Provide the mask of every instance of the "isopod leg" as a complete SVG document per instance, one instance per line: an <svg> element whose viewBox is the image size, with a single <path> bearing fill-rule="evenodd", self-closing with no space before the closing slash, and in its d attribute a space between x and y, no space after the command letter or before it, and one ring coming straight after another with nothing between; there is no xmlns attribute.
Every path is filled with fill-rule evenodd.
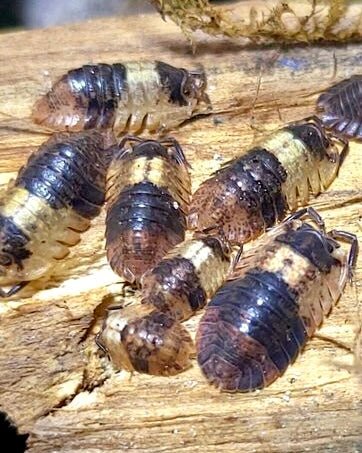
<svg viewBox="0 0 362 453"><path fill-rule="evenodd" d="M233 271L236 267L240 260L243 252L243 244L240 244L239 247L238 251L234 259L231 267L231 271Z"/></svg>
<svg viewBox="0 0 362 453"><path fill-rule="evenodd" d="M286 220L286 222L293 220L299 219L307 215L316 223L322 233L325 233L325 225L323 220L317 211L312 207L308 207L300 210L290 215Z"/></svg>
<svg viewBox="0 0 362 453"><path fill-rule="evenodd" d="M118 146L119 150L120 149L124 148L127 142L133 143L136 142L142 142L143 140L143 139L131 134L128 134L123 137Z"/></svg>
<svg viewBox="0 0 362 453"><path fill-rule="evenodd" d="M223 232L219 225L217 223L206 228L201 231L196 231L195 235L196 234L207 234L213 231L217 233L218 234L223 234Z"/></svg>
<svg viewBox="0 0 362 453"><path fill-rule="evenodd" d="M175 151L175 156L178 161L179 162L185 165L189 168L191 168L191 166L188 162L182 149L180 145L177 141L177 140L172 137L165 137L159 142L163 145L169 147L173 147Z"/></svg>
<svg viewBox="0 0 362 453"><path fill-rule="evenodd" d="M97 346L104 354L108 356L109 354L107 349L101 340L101 332L98 332L96 336L95 337L95 342Z"/></svg>
<svg viewBox="0 0 362 453"><path fill-rule="evenodd" d="M332 230L327 234L334 239L338 240L343 240L350 243L351 245L347 260L348 272L350 281L352 280L354 267L355 267L358 254L358 242L357 237L355 234L343 231L337 230Z"/></svg>
<svg viewBox="0 0 362 453"><path fill-rule="evenodd" d="M205 91L200 99L200 100L205 103L207 112L211 112L213 109L210 97L208 96L206 92Z"/></svg>
<svg viewBox="0 0 362 453"><path fill-rule="evenodd" d="M348 153L349 149L349 141L346 139L337 135L333 135L332 137L336 140L343 144L343 147L339 155L338 168L338 172Z"/></svg>
<svg viewBox="0 0 362 453"><path fill-rule="evenodd" d="M30 281L24 281L14 286L8 291L7 292L0 288L0 297L3 298L7 298L12 296L18 292L26 286L29 282Z"/></svg>

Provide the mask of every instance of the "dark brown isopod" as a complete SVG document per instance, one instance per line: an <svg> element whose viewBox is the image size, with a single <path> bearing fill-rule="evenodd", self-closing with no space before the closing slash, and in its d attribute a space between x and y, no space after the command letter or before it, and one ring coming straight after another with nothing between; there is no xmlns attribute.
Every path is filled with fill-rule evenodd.
<svg viewBox="0 0 362 453"><path fill-rule="evenodd" d="M151 270L142 277L142 305L130 306L120 309L110 311L97 340L98 344L107 352L115 367L128 370L161 375L170 375L180 372L189 366L191 354L194 350L192 341L188 332L180 323L204 307L207 301L224 282L230 267L231 250L227 243L217 236L203 234L178 244Z"/></svg>
<svg viewBox="0 0 362 453"><path fill-rule="evenodd" d="M198 362L208 381L223 390L247 392L267 386L280 376L293 361L341 295L355 261L357 253L357 239L355 235L335 230L326 233L317 213L309 207L309 212L314 221L318 222L319 228L298 219L306 213L306 209L299 211L287 221L267 233L260 245L246 253L231 278L212 298L200 323L197 335L197 354ZM351 247L348 254L340 246L339 240L351 242Z"/></svg>
<svg viewBox="0 0 362 453"><path fill-rule="evenodd" d="M244 154L227 163L200 186L193 196L188 220L190 228L201 231L210 227L220 227L225 237L232 243L243 243L258 236L277 222L283 219L288 211L295 211L299 204L304 205L309 201L311 191L315 196L327 188L335 177L348 148L345 142L341 153L335 146L333 137L326 133L317 117L287 125L261 140L259 144Z"/></svg>
<svg viewBox="0 0 362 453"><path fill-rule="evenodd" d="M186 226L186 218L190 197L191 185L187 162L180 146L176 140L169 138L159 142L154 140L143 140L136 137L126 137L121 143L110 165L107 180L106 246L108 259L113 270L131 283L138 282L144 272L153 267L166 253L170 249L178 243L184 241Z"/></svg>
<svg viewBox="0 0 362 453"><path fill-rule="evenodd" d="M80 241L80 234L88 228L91 219L98 215L105 198L106 173L111 154L105 149L114 144L113 134L107 134L95 131L89 131L75 134L55 134L36 151L20 171L14 183L9 184L0 202L0 285L16 285L6 294L3 290L0 295L5 297L13 294L28 282L39 278L50 272L56 262L69 254L69 247Z"/></svg>

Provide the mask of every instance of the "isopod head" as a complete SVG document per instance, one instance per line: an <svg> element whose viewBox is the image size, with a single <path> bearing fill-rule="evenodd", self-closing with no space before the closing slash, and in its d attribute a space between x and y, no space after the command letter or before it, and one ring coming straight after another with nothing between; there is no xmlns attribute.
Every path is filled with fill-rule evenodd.
<svg viewBox="0 0 362 453"><path fill-rule="evenodd" d="M195 104L199 103L205 103L211 109L211 103L206 91L207 84L205 72L201 68L200 70L188 71L184 79L182 88L182 92L189 104L193 99Z"/></svg>

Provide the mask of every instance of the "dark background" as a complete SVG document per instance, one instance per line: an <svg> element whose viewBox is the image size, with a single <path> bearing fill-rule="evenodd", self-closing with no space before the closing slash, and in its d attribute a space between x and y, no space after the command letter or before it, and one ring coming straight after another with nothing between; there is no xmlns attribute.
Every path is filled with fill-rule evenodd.
<svg viewBox="0 0 362 453"><path fill-rule="evenodd" d="M22 27L31 28L44 27L83 20L98 16L104 16L118 14L135 14L145 12L152 9L146 0L0 0L0 27Z"/></svg>
<svg viewBox="0 0 362 453"><path fill-rule="evenodd" d="M17 25L19 20L18 17L17 13L18 5L17 6L18 1L14 0L0 0L0 27L6 27L10 26L11 27Z"/></svg>
<svg viewBox="0 0 362 453"><path fill-rule="evenodd" d="M153 10L147 0L0 0L0 28L9 28L20 27L31 28L46 27L63 24L69 22L76 22L99 16L127 14L137 14ZM222 2L222 0L214 0L214 2Z"/></svg>

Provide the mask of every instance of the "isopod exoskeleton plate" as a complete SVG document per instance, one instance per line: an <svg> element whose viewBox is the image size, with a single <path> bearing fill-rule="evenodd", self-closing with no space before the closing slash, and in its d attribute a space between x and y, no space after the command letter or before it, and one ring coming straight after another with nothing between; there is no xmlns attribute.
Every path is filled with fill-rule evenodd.
<svg viewBox="0 0 362 453"><path fill-rule="evenodd" d="M334 85L321 94L317 101L317 107L321 114L321 119L325 126L337 133L344 136L362 139L362 75L355 75L350 78L342 81Z"/></svg>

